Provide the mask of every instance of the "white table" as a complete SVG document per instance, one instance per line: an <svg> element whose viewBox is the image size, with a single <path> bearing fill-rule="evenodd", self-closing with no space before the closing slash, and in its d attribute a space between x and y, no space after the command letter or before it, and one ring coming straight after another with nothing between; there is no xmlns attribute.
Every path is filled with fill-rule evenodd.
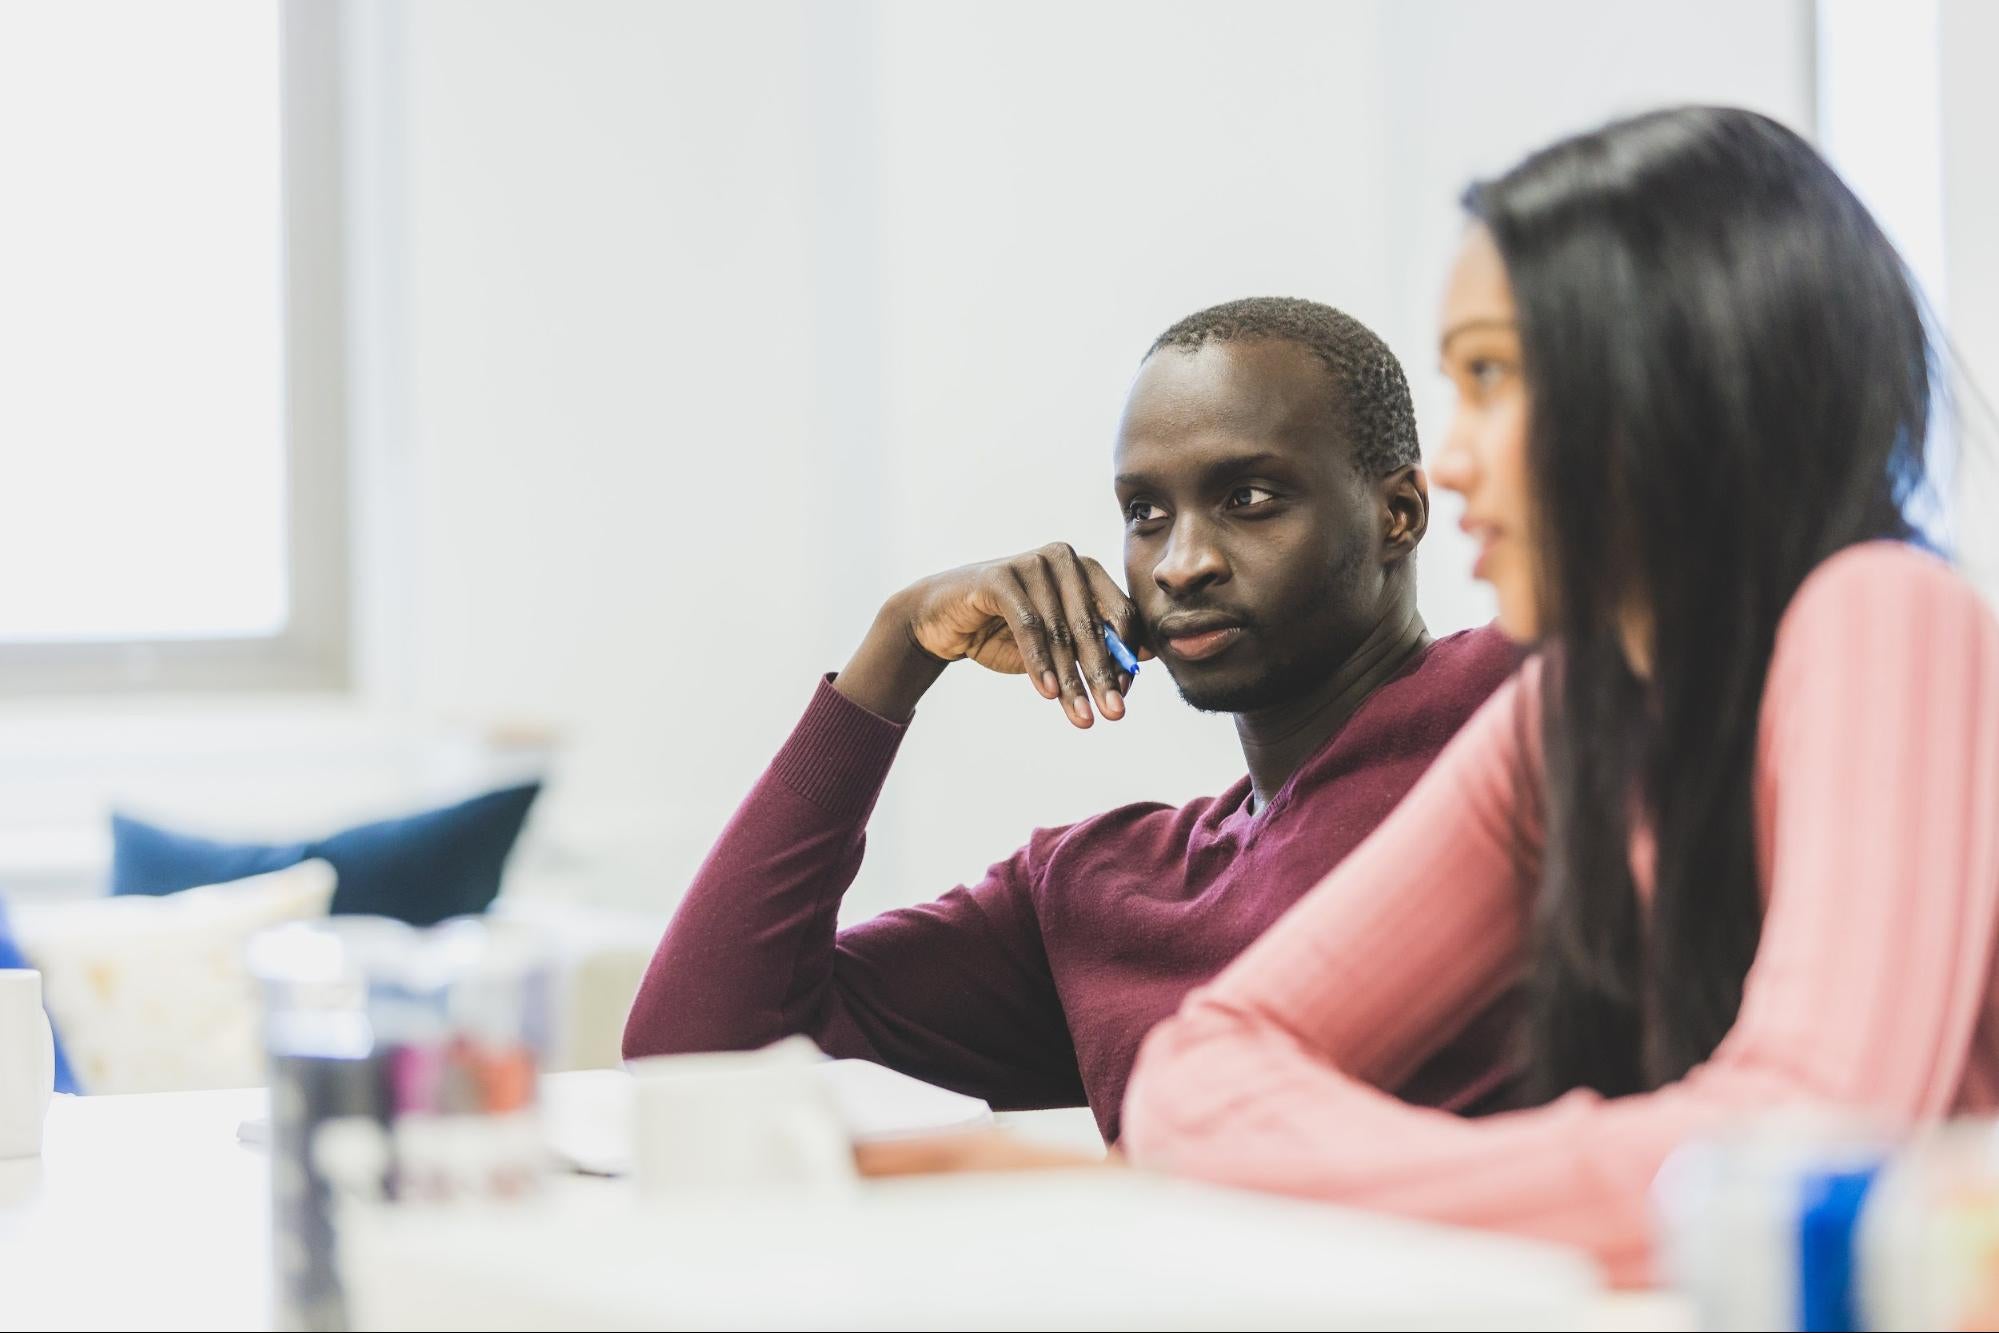
<svg viewBox="0 0 1999 1333"><path fill-rule="evenodd" d="M49 1110L41 1158L0 1162L0 1327L24 1329L256 1329L270 1327L270 1246L267 1160L262 1151L238 1144L235 1131L243 1118L265 1114L268 1094L256 1089L182 1094L56 1098Z"/></svg>
<svg viewBox="0 0 1999 1333"><path fill-rule="evenodd" d="M1245 1300L1273 1290L1245 1267L1288 1256L1278 1270L1303 1274L1256 1311L1298 1309L1293 1297L1317 1299L1312 1322L1452 1323L1470 1309L1492 1327L1566 1319L1573 1326L1674 1327L1685 1314L1676 1304L1622 1299L1604 1305L1572 1257L1538 1246L1127 1175L1052 1174L872 1183L847 1205L730 1205L681 1210L642 1206L625 1183L562 1179L538 1221L488 1208L439 1228L414 1217L387 1217L368 1239L409 1265L407 1292L406 1318L431 1299L430 1317L445 1325L530 1326L543 1319L574 1326L810 1322L843 1325L934 1320L962 1324L1254 1323ZM0 1163L0 1328L267 1328L270 1310L268 1176L264 1150L237 1142L237 1124L265 1112L264 1091L56 1099L41 1159ZM1024 1120L1043 1138L1075 1132L1077 1117L1058 1113Z"/></svg>
<svg viewBox="0 0 1999 1333"><path fill-rule="evenodd" d="M258 1088L197 1093L54 1098L46 1125L42 1157L0 1162L0 1329L136 1328L246 1330L270 1327L271 1280L268 1160L265 1149L238 1141L237 1126L268 1115L268 1092ZM1078 1110L999 1115L1000 1122L1045 1142L1085 1150L1097 1141L1088 1111ZM590 1079L587 1075L553 1075L558 1086ZM589 1189L593 1183L578 1180L564 1185Z"/></svg>

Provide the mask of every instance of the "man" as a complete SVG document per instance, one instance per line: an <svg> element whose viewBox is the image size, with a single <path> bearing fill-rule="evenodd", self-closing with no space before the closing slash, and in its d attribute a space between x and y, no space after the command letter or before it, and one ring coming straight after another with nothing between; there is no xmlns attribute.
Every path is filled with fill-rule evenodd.
<svg viewBox="0 0 1999 1333"><path fill-rule="evenodd" d="M1125 593L1099 565L1063 545L934 575L890 597L846 668L820 686L805 715L705 862L650 965L624 1032L626 1055L750 1048L801 1031L833 1055L868 1058L1009 1109L1090 1104L1107 1141L1116 1142L1122 1090L1143 1035L1262 932L1368 834L1516 663L1515 651L1491 629L1431 641L1417 609L1414 555L1430 513L1407 384L1391 351L1357 320L1308 301L1263 298L1220 305L1179 322L1154 344L1131 391L1115 447L1116 495L1126 518ZM1100 634L1106 622L1144 657L1157 657L1195 708L1233 714L1249 774L1219 795L1176 808L1139 803L1034 835L972 887L838 931L836 911L861 861L866 821L918 701L955 659L1024 675L1078 727L1125 717L1128 685ZM1497 1014L1394 1090L1409 1098L1462 1109L1496 1091L1503 1077Z"/></svg>

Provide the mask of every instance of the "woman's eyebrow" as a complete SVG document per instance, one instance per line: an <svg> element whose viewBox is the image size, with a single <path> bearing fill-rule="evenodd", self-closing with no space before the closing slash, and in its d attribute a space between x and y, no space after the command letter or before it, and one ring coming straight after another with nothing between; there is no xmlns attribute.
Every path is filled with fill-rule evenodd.
<svg viewBox="0 0 1999 1333"><path fill-rule="evenodd" d="M1477 317L1463 321L1447 329L1439 339L1439 356L1446 354L1452 341L1465 333L1483 330L1501 330L1511 332L1518 331L1514 320L1498 317Z"/></svg>

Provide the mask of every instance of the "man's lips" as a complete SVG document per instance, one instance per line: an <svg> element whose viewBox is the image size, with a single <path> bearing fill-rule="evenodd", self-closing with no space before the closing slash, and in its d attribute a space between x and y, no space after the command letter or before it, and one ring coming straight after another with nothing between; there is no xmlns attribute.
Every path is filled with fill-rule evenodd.
<svg viewBox="0 0 1999 1333"><path fill-rule="evenodd" d="M1241 636L1243 629L1239 622L1225 616L1192 614L1164 617L1157 627L1155 638L1167 653L1179 660L1191 662L1209 659L1225 651Z"/></svg>
<svg viewBox="0 0 1999 1333"><path fill-rule="evenodd" d="M1241 627L1229 627L1190 635L1165 638L1168 651L1175 657L1185 661L1198 661L1213 657L1226 650L1241 634Z"/></svg>

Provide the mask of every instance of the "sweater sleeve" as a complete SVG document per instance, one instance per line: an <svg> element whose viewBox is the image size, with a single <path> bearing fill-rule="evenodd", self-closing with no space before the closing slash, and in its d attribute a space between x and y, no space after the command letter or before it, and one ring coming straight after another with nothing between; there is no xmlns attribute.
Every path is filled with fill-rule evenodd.
<svg viewBox="0 0 1999 1333"><path fill-rule="evenodd" d="M1757 819L1768 905L1738 1020L1710 1060L1663 1090L1609 1101L1580 1090L1545 1106L1469 1122L1401 1104L1374 1089L1372 1076L1424 1045L1440 1008L1471 1003L1519 947L1516 887L1478 821L1457 818L1466 795L1494 799L1506 743L1492 717L1512 704L1496 699L1386 826L1261 943L1148 1039L1126 1103L1126 1146L1136 1160L1193 1175L1555 1240L1592 1250L1619 1281L1645 1281L1650 1268L1649 1184L1666 1155L1686 1137L1734 1115L1799 1101L1863 1108L1906 1125L1950 1111L1987 1004L1999 898L1999 627L1971 589L1939 563L1902 549L1870 545L1829 560L1799 591L1780 630L1758 732Z"/></svg>
<svg viewBox="0 0 1999 1333"><path fill-rule="evenodd" d="M651 960L625 1026L625 1056L755 1048L796 1032L809 1035L832 1056L870 1059L1004 1106L1078 1104L1083 1095L1065 1019L1043 951L1031 894L1039 840L991 868L983 879L919 907L891 912L841 932L836 925L840 904L864 857L865 828L905 729L862 709L823 681L796 729L736 813L702 865Z"/></svg>

